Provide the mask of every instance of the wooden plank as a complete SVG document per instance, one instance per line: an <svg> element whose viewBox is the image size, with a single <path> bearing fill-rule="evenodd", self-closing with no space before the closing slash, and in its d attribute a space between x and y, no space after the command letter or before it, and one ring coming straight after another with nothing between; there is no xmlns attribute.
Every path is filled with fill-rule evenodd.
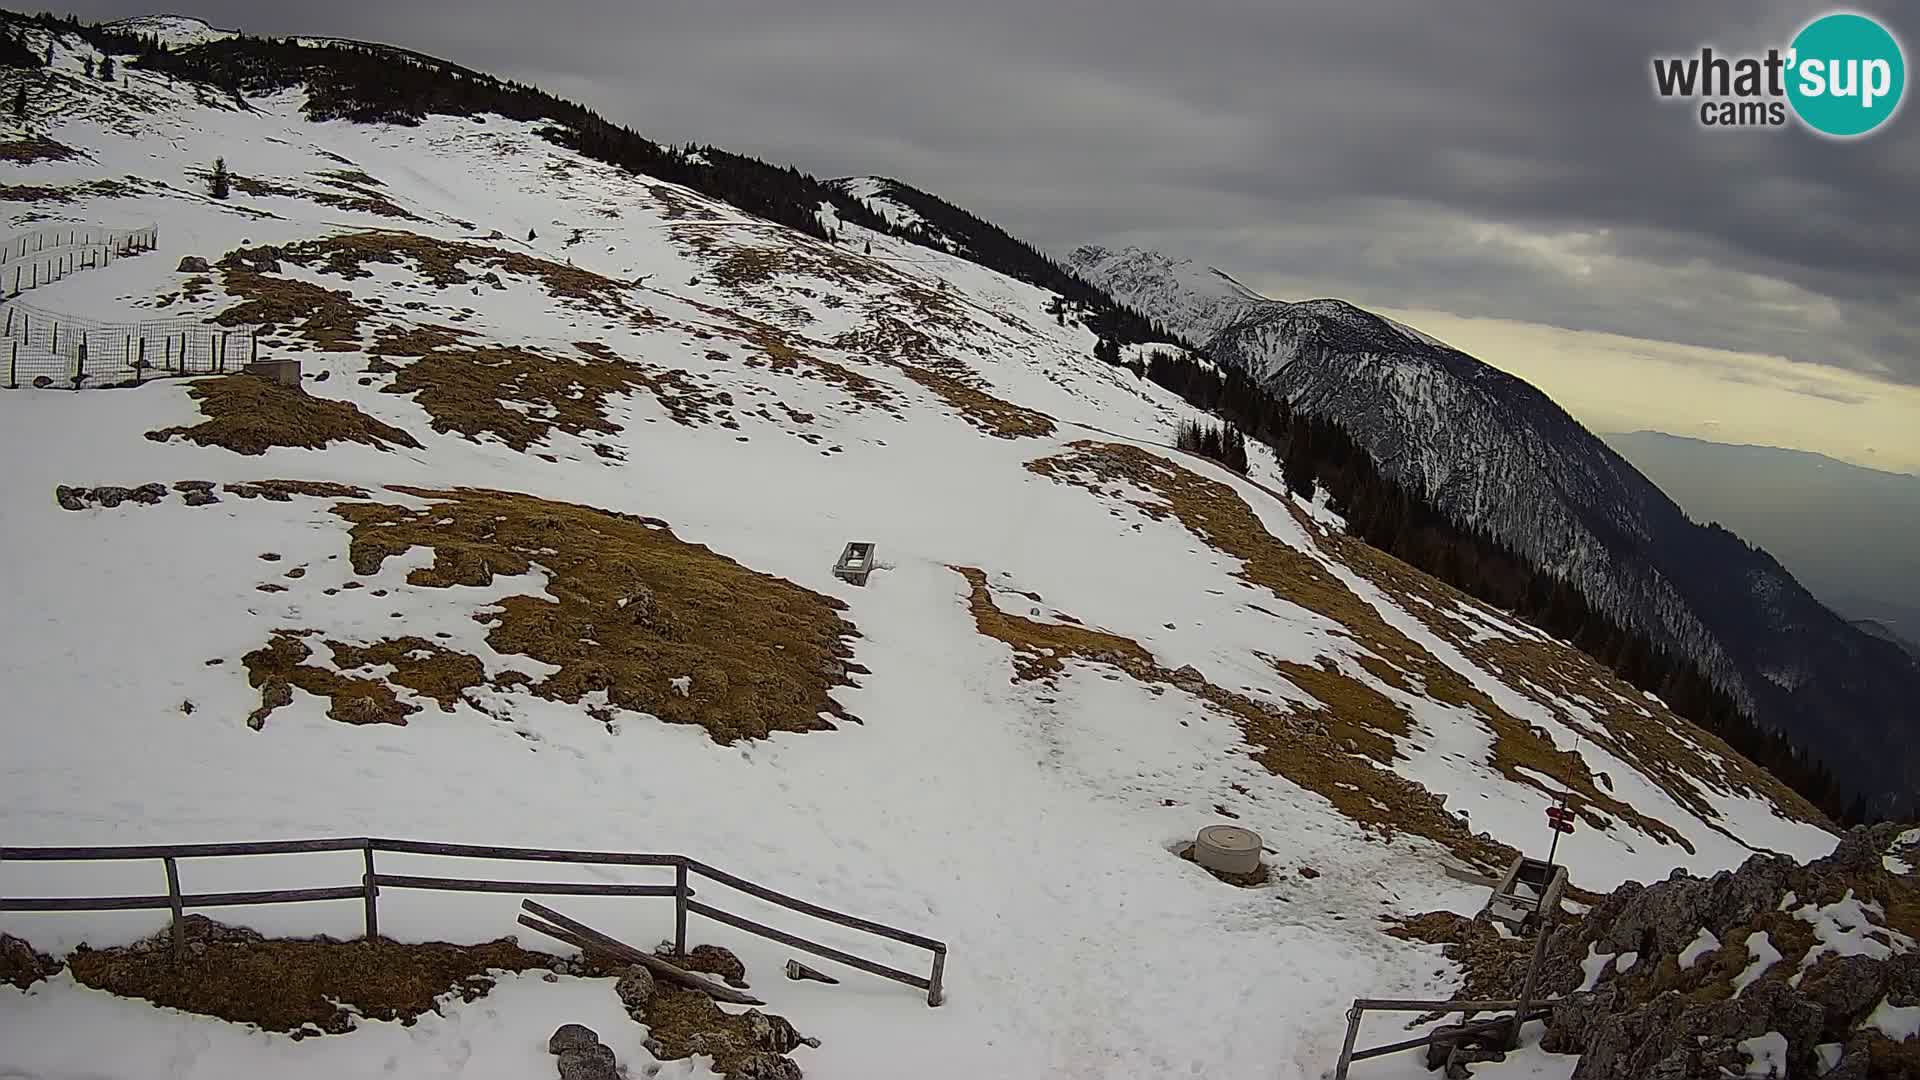
<svg viewBox="0 0 1920 1080"><path fill-rule="evenodd" d="M849 966L923 990L931 990L931 984L929 979L904 972L767 926L694 900L687 905L690 911L749 932L835 961Z"/></svg>
<svg viewBox="0 0 1920 1080"><path fill-rule="evenodd" d="M150 896L0 898L0 911L33 912L90 911L173 909L175 898L166 894ZM181 908L218 907L360 898L364 894L360 885L347 887L194 894L183 894L178 898Z"/></svg>
<svg viewBox="0 0 1920 1080"><path fill-rule="evenodd" d="M291 890L272 890L193 894L182 896L183 906L190 908L201 907L218 907L333 900L360 899L365 895L361 885Z"/></svg>
<svg viewBox="0 0 1920 1080"><path fill-rule="evenodd" d="M46 897L0 898L0 912L43 912L172 909L172 898L165 895L90 898L68 897Z"/></svg>
<svg viewBox="0 0 1920 1080"><path fill-rule="evenodd" d="M381 873L375 879L377 886L430 890L480 892L521 892L542 895L594 895L648 897L671 897L676 895L676 887L668 885L580 882L532 882L397 875Z"/></svg>
<svg viewBox="0 0 1920 1080"><path fill-rule="evenodd" d="M531 900L524 900L522 905L525 910L563 929L570 931L579 939L589 943L597 950L620 959L645 966L656 975L700 991L718 1000L747 1005L764 1005L763 1001L674 965L617 940Z"/></svg>
<svg viewBox="0 0 1920 1080"><path fill-rule="evenodd" d="M939 941L829 909L794 898L726 873L697 860L690 859L686 862L690 870L738 890L790 909L841 925L938 952L946 952L946 945Z"/></svg>
<svg viewBox="0 0 1920 1080"><path fill-rule="evenodd" d="M367 842L360 838L328 838L324 839L246 843L80 847L0 847L0 861L100 861L161 858L190 858L266 854L281 854L321 851L358 850Z"/></svg>
<svg viewBox="0 0 1920 1080"><path fill-rule="evenodd" d="M183 914L183 904L176 859L169 857L164 860L164 865L168 887L172 919L172 937L176 961L184 960L185 948Z"/></svg>
<svg viewBox="0 0 1920 1080"><path fill-rule="evenodd" d="M377 908L378 882L374 858L374 850L370 841L363 843L363 861L364 867L362 885L364 900L364 937L369 943L378 941L378 925Z"/></svg>
<svg viewBox="0 0 1920 1080"><path fill-rule="evenodd" d="M376 850L417 854L502 860L567 862L591 864L669 866L678 865L684 857L678 855L521 848L478 845L450 844L376 838L368 841Z"/></svg>

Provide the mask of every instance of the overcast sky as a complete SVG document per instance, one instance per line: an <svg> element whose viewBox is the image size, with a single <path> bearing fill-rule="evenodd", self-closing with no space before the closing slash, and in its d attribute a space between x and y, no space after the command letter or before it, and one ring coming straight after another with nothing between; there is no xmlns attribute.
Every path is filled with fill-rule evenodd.
<svg viewBox="0 0 1920 1080"><path fill-rule="evenodd" d="M169 0L183 12L250 32L335 34L403 44L579 99L663 142L707 141L832 175L885 173L940 194L1057 253L1086 242L1142 244L1215 263L1284 299L1333 294L1370 306L1424 310L1774 356L1920 387L1920 113L1911 105L1869 138L1839 143L1791 128L1705 131L1690 107L1653 98L1650 57L1781 45L1824 4L1716 0L1630 5L1433 0L1087 0L542 0L329 0ZM1920 43L1920 9L1866 1L1909 46ZM87 0L67 6L87 19L151 12L137 0Z"/></svg>

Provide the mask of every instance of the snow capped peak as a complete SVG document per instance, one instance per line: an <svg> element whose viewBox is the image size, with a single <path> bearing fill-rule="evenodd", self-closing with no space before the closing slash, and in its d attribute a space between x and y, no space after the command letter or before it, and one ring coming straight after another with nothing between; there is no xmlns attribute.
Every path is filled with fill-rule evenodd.
<svg viewBox="0 0 1920 1080"><path fill-rule="evenodd" d="M199 18L177 14L155 14L128 18L105 24L107 28L125 33L153 35L172 48L204 44L238 36L236 31L217 28Z"/></svg>

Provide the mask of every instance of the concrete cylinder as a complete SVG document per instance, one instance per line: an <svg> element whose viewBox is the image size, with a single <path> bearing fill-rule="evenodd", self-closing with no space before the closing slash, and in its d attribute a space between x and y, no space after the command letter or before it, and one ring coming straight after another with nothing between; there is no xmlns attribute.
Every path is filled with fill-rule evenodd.
<svg viewBox="0 0 1920 1080"><path fill-rule="evenodd" d="M1220 873L1244 874L1258 871L1263 844L1258 834L1248 829L1230 825L1210 825L1199 830L1194 847L1194 858L1200 865Z"/></svg>

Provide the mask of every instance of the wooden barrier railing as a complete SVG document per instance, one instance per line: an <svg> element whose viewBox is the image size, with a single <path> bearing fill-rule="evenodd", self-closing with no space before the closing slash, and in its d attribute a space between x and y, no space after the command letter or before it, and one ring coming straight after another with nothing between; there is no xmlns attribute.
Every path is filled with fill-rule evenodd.
<svg viewBox="0 0 1920 1080"><path fill-rule="evenodd" d="M939 941L794 898L682 855L501 847L372 838L332 838L324 839L238 843L88 847L0 847L0 863L158 860L163 864L168 888L165 894L94 897L0 897L0 912L57 912L131 910L170 910L176 950L184 950L182 918L187 909L357 899L364 901L365 934L370 940L378 937L378 898L382 888L472 892L674 898L676 950L685 955L687 915L694 914L927 992L928 1005L941 1004L946 945ZM186 859L346 851L361 851L365 870L356 886L204 893L182 892L177 862ZM918 976L763 924L695 899L689 876L695 875L804 915L927 950L932 954L930 975ZM421 876L377 872L374 855L379 852L505 861L671 867L675 872L673 884L529 881Z"/></svg>

